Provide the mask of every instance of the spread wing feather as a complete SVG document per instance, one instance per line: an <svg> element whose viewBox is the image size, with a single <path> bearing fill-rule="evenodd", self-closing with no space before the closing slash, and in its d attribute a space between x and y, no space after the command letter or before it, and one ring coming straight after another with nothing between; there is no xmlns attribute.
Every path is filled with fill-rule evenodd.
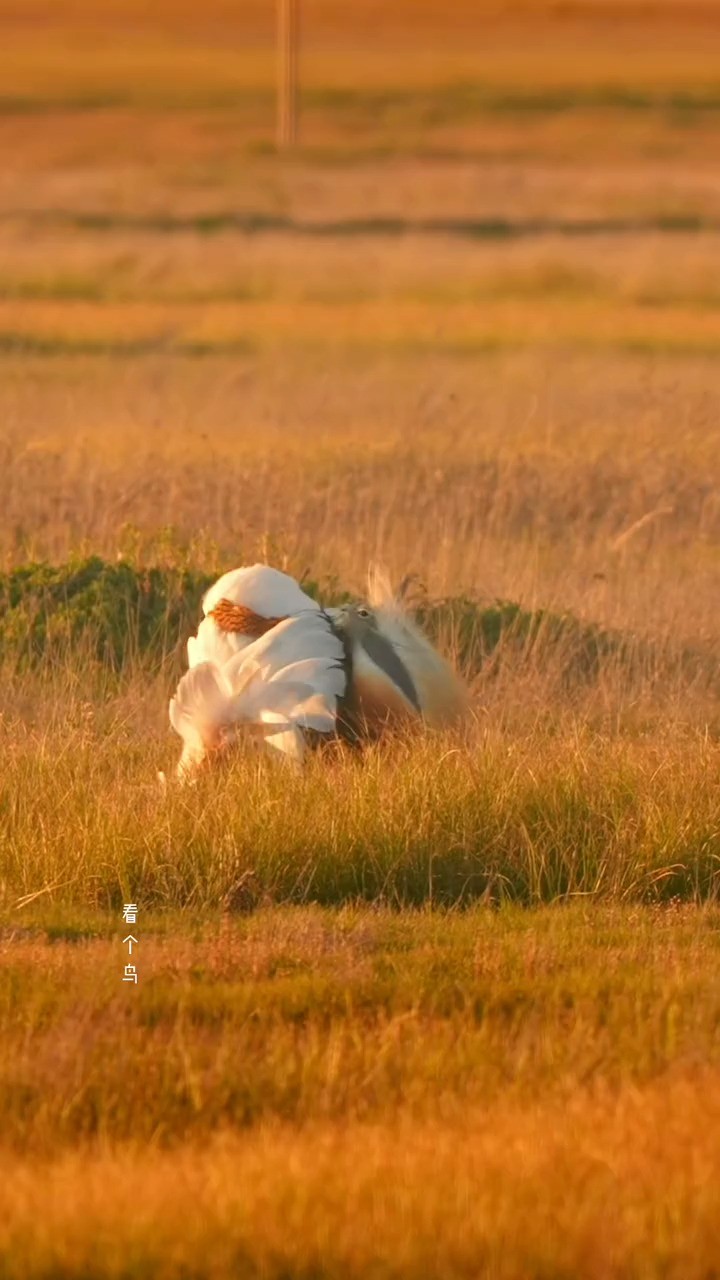
<svg viewBox="0 0 720 1280"><path fill-rule="evenodd" d="M225 672L234 689L238 693L256 670L268 684L287 679L300 680L325 696L334 713L337 701L345 692L347 680L344 667L344 650L342 642L335 633L329 621L320 610L286 619L226 663Z"/></svg>
<svg viewBox="0 0 720 1280"><path fill-rule="evenodd" d="M343 644L320 609L288 618L221 664L203 659L185 673L170 704L170 721L185 743L179 772L187 773L203 759L207 752L232 739L242 725L262 731L268 745L295 759L301 758L304 744L302 730L330 733L335 732L338 702L347 688ZM190 656L196 659L201 651L196 643Z"/></svg>
<svg viewBox="0 0 720 1280"><path fill-rule="evenodd" d="M251 638L238 633L226 632L217 627L211 617L206 617L200 622L196 636L188 638L187 647L188 662L191 669L203 662L212 662L221 667L235 655L251 643Z"/></svg>

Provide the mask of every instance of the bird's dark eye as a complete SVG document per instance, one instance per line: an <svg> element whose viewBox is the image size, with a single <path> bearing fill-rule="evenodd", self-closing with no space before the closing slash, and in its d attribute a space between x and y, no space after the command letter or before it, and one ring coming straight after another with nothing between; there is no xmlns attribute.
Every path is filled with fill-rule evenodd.
<svg viewBox="0 0 720 1280"><path fill-rule="evenodd" d="M357 610L357 615L362 618L370 618L370 610L360 606Z"/></svg>

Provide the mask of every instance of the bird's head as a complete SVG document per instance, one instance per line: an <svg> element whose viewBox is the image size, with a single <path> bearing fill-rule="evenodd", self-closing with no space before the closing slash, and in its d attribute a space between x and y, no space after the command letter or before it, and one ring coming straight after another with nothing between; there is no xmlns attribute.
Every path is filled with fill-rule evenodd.
<svg viewBox="0 0 720 1280"><path fill-rule="evenodd" d="M379 632L377 617L372 609L364 603L352 603L343 605L337 610L334 621L337 628L353 641L360 643L369 631Z"/></svg>
<svg viewBox="0 0 720 1280"><path fill-rule="evenodd" d="M418 695L412 678L390 637L383 631L381 617L363 602L345 605L338 610L334 619L336 629L346 636L351 652L362 649L372 662L397 688L416 711L420 711Z"/></svg>

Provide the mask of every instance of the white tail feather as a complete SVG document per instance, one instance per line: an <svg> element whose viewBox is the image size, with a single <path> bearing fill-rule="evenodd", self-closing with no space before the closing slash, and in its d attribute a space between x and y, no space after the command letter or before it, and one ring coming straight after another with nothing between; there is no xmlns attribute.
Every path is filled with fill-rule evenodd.
<svg viewBox="0 0 720 1280"><path fill-rule="evenodd" d="M402 612L402 606L393 589L388 571L385 567L373 561L369 566L367 579L368 583L368 602L374 610L381 608L398 612Z"/></svg>
<svg viewBox="0 0 720 1280"><path fill-rule="evenodd" d="M228 723L229 708L232 704L232 688L220 669L212 663L203 663L188 671L181 679L169 707L170 721L177 733L191 746L209 748L217 744L221 728Z"/></svg>
<svg viewBox="0 0 720 1280"><path fill-rule="evenodd" d="M220 666L208 660L191 667L181 680L170 706L170 722L183 740L184 748L179 772L184 776L192 772L210 751L219 749L233 741L241 725L261 730L269 746L298 759L303 753L302 729L332 734L336 727L337 701L345 693L346 677L343 665L344 648L320 609L284 621Z"/></svg>
<svg viewBox="0 0 720 1280"><path fill-rule="evenodd" d="M206 661L222 667L229 659L252 643L252 638L238 633L222 631L216 624L213 618L205 617L199 624L196 636L189 638L187 644L188 664L192 668Z"/></svg>

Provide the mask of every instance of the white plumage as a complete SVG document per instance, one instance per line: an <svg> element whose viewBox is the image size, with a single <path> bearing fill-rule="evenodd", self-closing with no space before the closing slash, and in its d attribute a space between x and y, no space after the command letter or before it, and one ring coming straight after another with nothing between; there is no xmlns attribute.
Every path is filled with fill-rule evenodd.
<svg viewBox="0 0 720 1280"><path fill-rule="evenodd" d="M338 669L343 660L343 646L334 631L330 620L319 607L315 612L301 613L284 619L231 659L228 668L231 672L239 672L250 667L258 670L269 678L283 667L309 661L317 662L329 671Z"/></svg>
<svg viewBox="0 0 720 1280"><path fill-rule="evenodd" d="M263 617L283 617L309 610L319 611L320 607L310 596L303 592L296 580L281 571L262 563L225 572L207 592L203 600L203 611L206 616L213 611L221 599L225 598L236 604L243 605Z"/></svg>
<svg viewBox="0 0 720 1280"><path fill-rule="evenodd" d="M202 604L204 617L199 626L196 636L189 638L187 646L188 661L191 668L207 660L222 665L234 655L246 649L255 639L252 633L225 629L218 624L214 614L223 601L240 606L264 620L284 618L307 611L320 612L320 605L304 592L292 577L269 566L257 564L228 571L206 592Z"/></svg>
<svg viewBox="0 0 720 1280"><path fill-rule="evenodd" d="M220 753L243 733L259 738L268 746L298 761L303 758L306 732L331 735L342 732L354 738L378 735L392 722L422 720L433 726L456 722L467 709L467 694L459 678L407 615L382 571L370 570L369 596L373 609L358 604L324 611L289 576L262 564L224 574L205 595L199 632L188 641L189 669L181 679L169 709L171 725L184 741L178 772L181 777L191 776L207 757Z"/></svg>
<svg viewBox="0 0 720 1280"><path fill-rule="evenodd" d="M243 647L251 642L252 639L221 631L216 625L212 617L202 619L198 627L197 634L189 638L187 644L188 665L191 669L205 662L213 662L221 666Z"/></svg>
<svg viewBox="0 0 720 1280"><path fill-rule="evenodd" d="M207 660L191 667L182 678L170 705L170 723L183 740L183 752L179 768L181 777L193 773L209 755L228 747L243 731L262 738L267 745L300 760L304 747L303 730L329 734L335 733L339 700L345 692L344 649L327 616L318 608L280 622L221 665Z"/></svg>

